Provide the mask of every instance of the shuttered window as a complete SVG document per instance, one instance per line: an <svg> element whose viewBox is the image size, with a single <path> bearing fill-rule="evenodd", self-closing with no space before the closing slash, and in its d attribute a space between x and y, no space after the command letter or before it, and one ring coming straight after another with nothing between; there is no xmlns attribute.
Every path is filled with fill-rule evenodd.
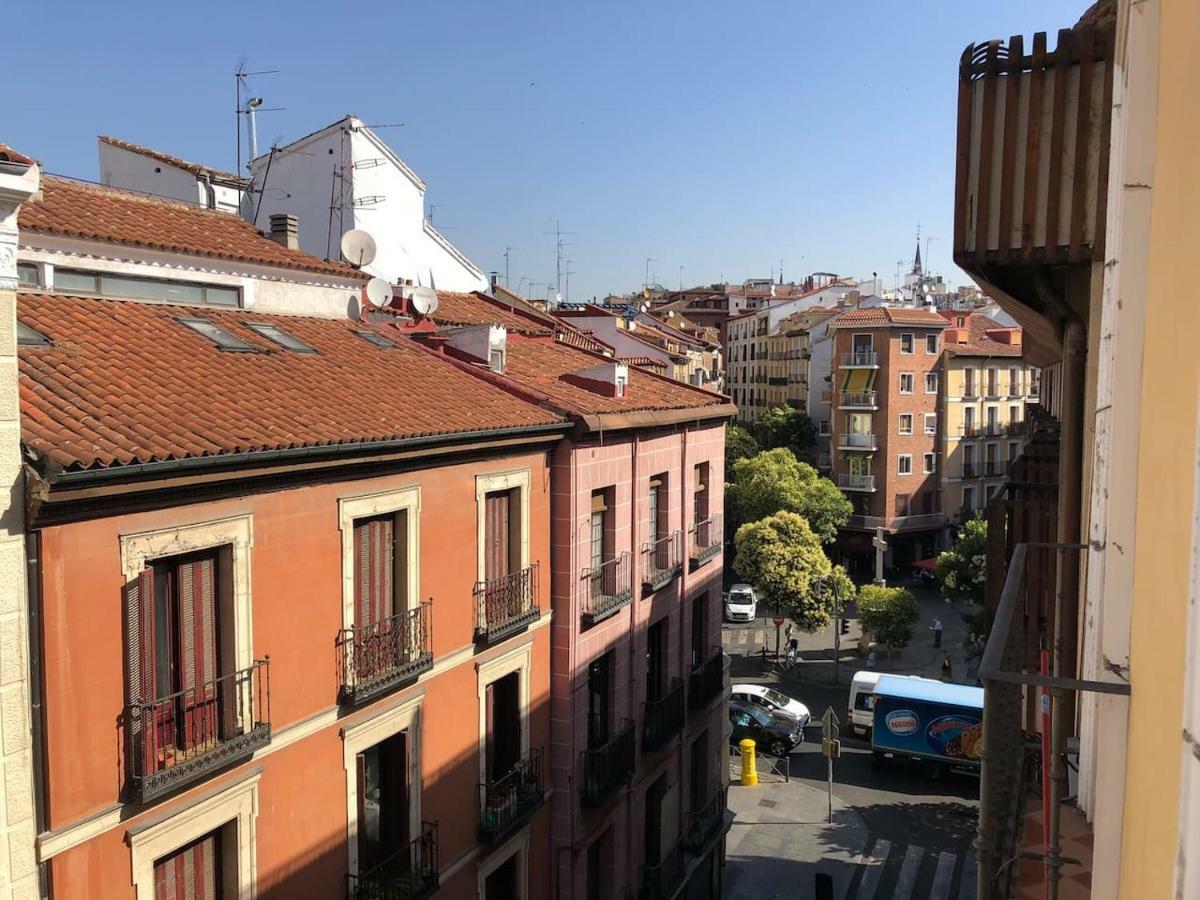
<svg viewBox="0 0 1200 900"><path fill-rule="evenodd" d="M202 837L174 853L154 862L155 900L221 900L222 894L220 854L220 830Z"/></svg>
<svg viewBox="0 0 1200 900"><path fill-rule="evenodd" d="M490 492L485 495L485 579L489 581L502 577L520 569L521 565L520 556L520 488L510 490Z"/></svg>
<svg viewBox="0 0 1200 900"><path fill-rule="evenodd" d="M405 571L407 553L396 549L407 547L407 513L403 511L354 521L355 570L355 625L360 628L377 624L390 618L398 609L405 607L407 582Z"/></svg>

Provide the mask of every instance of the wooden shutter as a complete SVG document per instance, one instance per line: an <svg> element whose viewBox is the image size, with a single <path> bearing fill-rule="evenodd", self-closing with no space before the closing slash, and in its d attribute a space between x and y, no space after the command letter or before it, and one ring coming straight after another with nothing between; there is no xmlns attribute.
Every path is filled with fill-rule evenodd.
<svg viewBox="0 0 1200 900"><path fill-rule="evenodd" d="M357 521L354 526L354 535L356 563L355 567L356 625L362 627L376 624L392 616L394 567L394 516L388 515Z"/></svg>
<svg viewBox="0 0 1200 900"><path fill-rule="evenodd" d="M506 491L488 493L485 497L485 579L489 581L509 574L511 557L510 542L511 493Z"/></svg>
<svg viewBox="0 0 1200 900"><path fill-rule="evenodd" d="M217 709L218 645L217 636L216 564L215 555L206 555L179 561L174 569L178 635L176 667L179 674L178 690L182 691L183 738L186 748L203 745L215 739L220 718Z"/></svg>
<svg viewBox="0 0 1200 900"><path fill-rule="evenodd" d="M212 832L173 854L157 861L154 866L155 900L220 900L221 894L220 861L220 841L218 832Z"/></svg>
<svg viewBox="0 0 1200 900"><path fill-rule="evenodd" d="M131 748L135 754L140 753L142 761L141 774L152 772L155 755L153 740L149 737L153 716L152 712L144 712L143 706L154 700L155 673L154 618L155 586L153 569L146 568L126 588L126 624L128 651L128 691L130 710L128 723Z"/></svg>
<svg viewBox="0 0 1200 900"><path fill-rule="evenodd" d="M496 724L495 717L495 705L496 699L495 694L496 682L487 685L485 689L485 702L486 706L485 715L485 768L486 778L490 781L495 779L496 742L495 733Z"/></svg>

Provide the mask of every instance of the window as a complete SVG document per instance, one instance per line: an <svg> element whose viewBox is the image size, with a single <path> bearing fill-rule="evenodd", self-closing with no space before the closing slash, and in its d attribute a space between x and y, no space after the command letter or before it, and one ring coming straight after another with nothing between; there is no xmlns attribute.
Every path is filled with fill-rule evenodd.
<svg viewBox="0 0 1200 900"><path fill-rule="evenodd" d="M899 380L899 392L902 394L910 394L914 393L914 373L900 373Z"/></svg>
<svg viewBox="0 0 1200 900"><path fill-rule="evenodd" d="M938 391L938 373L934 372L927 372L924 377L925 389L925 393L930 394L936 394Z"/></svg>
<svg viewBox="0 0 1200 900"><path fill-rule="evenodd" d="M153 869L155 900L218 900L225 896L225 879L222 863L223 828L201 837L172 853L155 861Z"/></svg>
<svg viewBox="0 0 1200 900"><path fill-rule="evenodd" d="M355 330L354 333L375 346L384 349L395 349L395 345L382 336L373 331L361 330Z"/></svg>
<svg viewBox="0 0 1200 900"><path fill-rule="evenodd" d="M938 352L938 334L936 333L926 334L926 355L936 355Z"/></svg>
<svg viewBox="0 0 1200 900"><path fill-rule="evenodd" d="M274 325L263 323L245 323L248 328L268 339L292 351L311 354L316 352L313 348Z"/></svg>
<svg viewBox="0 0 1200 900"><path fill-rule="evenodd" d="M1013 404L1009 406L1009 423L1019 423L1021 420L1021 406L1018 404Z"/></svg>
<svg viewBox="0 0 1200 900"><path fill-rule="evenodd" d="M24 287L41 285L40 271L38 265L27 263L18 263L17 267L18 285Z"/></svg>
<svg viewBox="0 0 1200 900"><path fill-rule="evenodd" d="M200 318L181 318L177 321L216 344L220 349L230 352L255 353L259 351L252 345L218 326L209 320Z"/></svg>
<svg viewBox="0 0 1200 900"><path fill-rule="evenodd" d="M974 407L967 407L963 410L964 418L964 422L962 427L964 436L973 436L976 432L975 415L976 411Z"/></svg>
<svg viewBox="0 0 1200 900"><path fill-rule="evenodd" d="M924 413L924 425L923 430L925 435L935 435L937 431L937 413Z"/></svg>
<svg viewBox="0 0 1200 900"><path fill-rule="evenodd" d="M1008 461L1011 463L1015 461L1019 456L1021 447L1020 442L1008 442Z"/></svg>
<svg viewBox="0 0 1200 900"><path fill-rule="evenodd" d="M668 642L668 633L669 619L664 617L650 626L647 631L647 648L646 652L647 668L646 693L647 702L661 699L667 691Z"/></svg>
<svg viewBox="0 0 1200 900"><path fill-rule="evenodd" d="M666 808L665 802L668 791L668 776L665 772L647 789L644 799L644 858L646 866L656 866L660 864L664 850L670 849L666 842L674 839L670 831L671 825L664 825L664 817L672 814Z"/></svg>
<svg viewBox="0 0 1200 900"><path fill-rule="evenodd" d="M995 406L988 406L985 410L987 433L993 435L998 433L999 427L999 419L998 421L999 409Z"/></svg>
<svg viewBox="0 0 1200 900"><path fill-rule="evenodd" d="M611 710L611 672L613 651L610 651L592 662L588 669L588 747L594 749L608 742L609 736Z"/></svg>
<svg viewBox="0 0 1200 900"><path fill-rule="evenodd" d="M1014 397L1023 395L1023 388L1021 374L1021 369L1018 367L1010 367L1008 372L1009 382L1009 395Z"/></svg>
<svg viewBox="0 0 1200 900"><path fill-rule="evenodd" d="M357 863L359 872L371 869L408 844L410 839L409 778L410 766L408 733L401 731L356 755L358 791Z"/></svg>
<svg viewBox="0 0 1200 900"><path fill-rule="evenodd" d="M911 435L913 430L913 415L909 413L903 413L899 415L898 432L902 435Z"/></svg>
<svg viewBox="0 0 1200 900"><path fill-rule="evenodd" d="M504 351L497 349L491 349L489 352L489 367L493 372L502 373L504 370L504 359L505 355ZM621 382L618 378L618 397L624 392L620 390Z"/></svg>
<svg viewBox="0 0 1200 900"><path fill-rule="evenodd" d="M397 553L396 548L408 545L408 516L407 509L355 520L353 526L355 560L354 573L354 625L359 630L377 628L400 611L408 609L407 553ZM370 667L373 646L362 644L363 656L356 667L358 677L364 678L363 665Z"/></svg>
<svg viewBox="0 0 1200 900"><path fill-rule="evenodd" d="M900 454L898 457L898 474L903 475L908 475L912 473L912 459L911 454Z"/></svg>
<svg viewBox="0 0 1200 900"><path fill-rule="evenodd" d="M975 498L976 490L974 486L968 486L963 488L962 494L963 500L963 508L967 510L972 510L976 508L976 500Z"/></svg>
<svg viewBox="0 0 1200 900"><path fill-rule="evenodd" d="M992 484L986 486L986 499L989 503L994 499L1000 488L999 485Z"/></svg>
<svg viewBox="0 0 1200 900"><path fill-rule="evenodd" d="M924 474L933 474L936 470L936 453L930 452L923 453L923 470Z"/></svg>
<svg viewBox="0 0 1200 900"><path fill-rule="evenodd" d="M19 321L17 322L17 345L20 347L40 347L51 346L51 341L44 335Z"/></svg>
<svg viewBox="0 0 1200 900"><path fill-rule="evenodd" d="M914 354L914 335L911 333L902 333L900 336L900 354Z"/></svg>
<svg viewBox="0 0 1200 900"><path fill-rule="evenodd" d="M512 672L487 685L485 689L485 776L488 784L494 784L504 778L519 764L522 754L522 738L520 680L520 672Z"/></svg>
<svg viewBox="0 0 1200 900"><path fill-rule="evenodd" d="M973 368L965 368L963 371L963 388L962 397L977 397L976 378L976 370Z"/></svg>
<svg viewBox="0 0 1200 900"><path fill-rule="evenodd" d="M701 463L694 466L693 511L693 522L698 523L708 520L709 512L709 499L708 495L709 473L709 463Z"/></svg>
<svg viewBox="0 0 1200 900"><path fill-rule="evenodd" d="M692 627L691 646L691 665L693 669L702 665L707 659L709 650L708 641L708 596L706 592L697 595L692 602L692 610L691 623Z"/></svg>
<svg viewBox="0 0 1200 900"><path fill-rule="evenodd" d="M909 506L910 494L895 494L895 515L898 517L904 517L909 515Z"/></svg>
<svg viewBox="0 0 1200 900"><path fill-rule="evenodd" d="M484 496L484 581L489 582L499 581L522 568L521 499L521 488L512 488L505 490L489 491Z"/></svg>
<svg viewBox="0 0 1200 900"><path fill-rule="evenodd" d="M74 292L136 299L202 305L212 305L238 307L241 301L240 289L232 287L86 271L56 268L53 275L54 291L62 293Z"/></svg>
<svg viewBox="0 0 1200 900"><path fill-rule="evenodd" d="M988 397L996 397L1000 396L999 383L999 372L997 368L993 367L989 367L986 372L986 393Z"/></svg>
<svg viewBox="0 0 1200 900"><path fill-rule="evenodd" d="M818 433L822 436L828 436L831 432L830 424L829 420L821 419L818 424Z"/></svg>
<svg viewBox="0 0 1200 900"><path fill-rule="evenodd" d="M650 478L648 498L649 502L648 523L649 527L648 531L652 540L657 541L667 536L668 526L669 506L667 486L668 473L661 473Z"/></svg>
<svg viewBox="0 0 1200 900"><path fill-rule="evenodd" d="M612 488L593 491L591 498L589 550L590 567L596 570L612 557L614 550L614 535L612 526L613 512L610 497Z"/></svg>

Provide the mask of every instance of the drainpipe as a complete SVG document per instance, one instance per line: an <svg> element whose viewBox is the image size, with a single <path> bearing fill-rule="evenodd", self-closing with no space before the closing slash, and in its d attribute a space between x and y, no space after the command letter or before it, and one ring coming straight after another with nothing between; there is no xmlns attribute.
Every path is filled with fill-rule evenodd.
<svg viewBox="0 0 1200 900"><path fill-rule="evenodd" d="M35 836L47 831L44 767L44 738L41 619L40 531L27 531L25 541L28 614L27 619L27 637L29 661L30 721L32 744L32 772L35 826ZM48 862L38 861L39 896L44 900L50 897L50 887Z"/></svg>

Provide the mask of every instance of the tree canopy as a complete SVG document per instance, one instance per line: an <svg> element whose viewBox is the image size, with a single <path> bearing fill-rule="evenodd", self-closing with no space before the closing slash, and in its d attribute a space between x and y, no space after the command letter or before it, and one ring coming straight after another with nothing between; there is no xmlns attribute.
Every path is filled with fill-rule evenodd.
<svg viewBox="0 0 1200 900"><path fill-rule="evenodd" d="M983 605L986 576L986 557L987 521L978 513L964 524L953 547L939 555L936 566L936 573L944 596L949 600L957 600Z"/></svg>
<svg viewBox="0 0 1200 900"><path fill-rule="evenodd" d="M747 429L731 422L726 428L725 443L725 457L726 471L729 471L737 460L754 457L758 453L760 448L756 439Z"/></svg>
<svg viewBox="0 0 1200 900"><path fill-rule="evenodd" d="M912 640L914 627L920 619L919 604L907 589L865 584L859 591L857 604L860 622L864 631L869 632L873 638L891 649L904 647Z"/></svg>
<svg viewBox="0 0 1200 900"><path fill-rule="evenodd" d="M788 448L800 459L814 461L817 442L817 428L811 418L805 413L789 407L772 407L761 413L752 426L753 435L762 449Z"/></svg>
<svg viewBox="0 0 1200 900"><path fill-rule="evenodd" d="M822 542L828 543L835 539L838 527L845 524L852 512L852 505L842 492L828 479L820 476L815 468L798 460L792 452L784 447L763 452L752 458L737 460L731 468L731 479L726 488L725 500L728 513L735 525L753 522L781 511L789 511L804 517Z"/></svg>
<svg viewBox="0 0 1200 900"><path fill-rule="evenodd" d="M822 547L821 542L805 518L793 512L784 511L741 526L736 533L734 569L741 577L754 584L769 607L781 610L792 618L801 629L811 632L830 624L834 603L832 590L817 589L819 578L833 574L833 568ZM836 579L846 576L842 570Z"/></svg>

